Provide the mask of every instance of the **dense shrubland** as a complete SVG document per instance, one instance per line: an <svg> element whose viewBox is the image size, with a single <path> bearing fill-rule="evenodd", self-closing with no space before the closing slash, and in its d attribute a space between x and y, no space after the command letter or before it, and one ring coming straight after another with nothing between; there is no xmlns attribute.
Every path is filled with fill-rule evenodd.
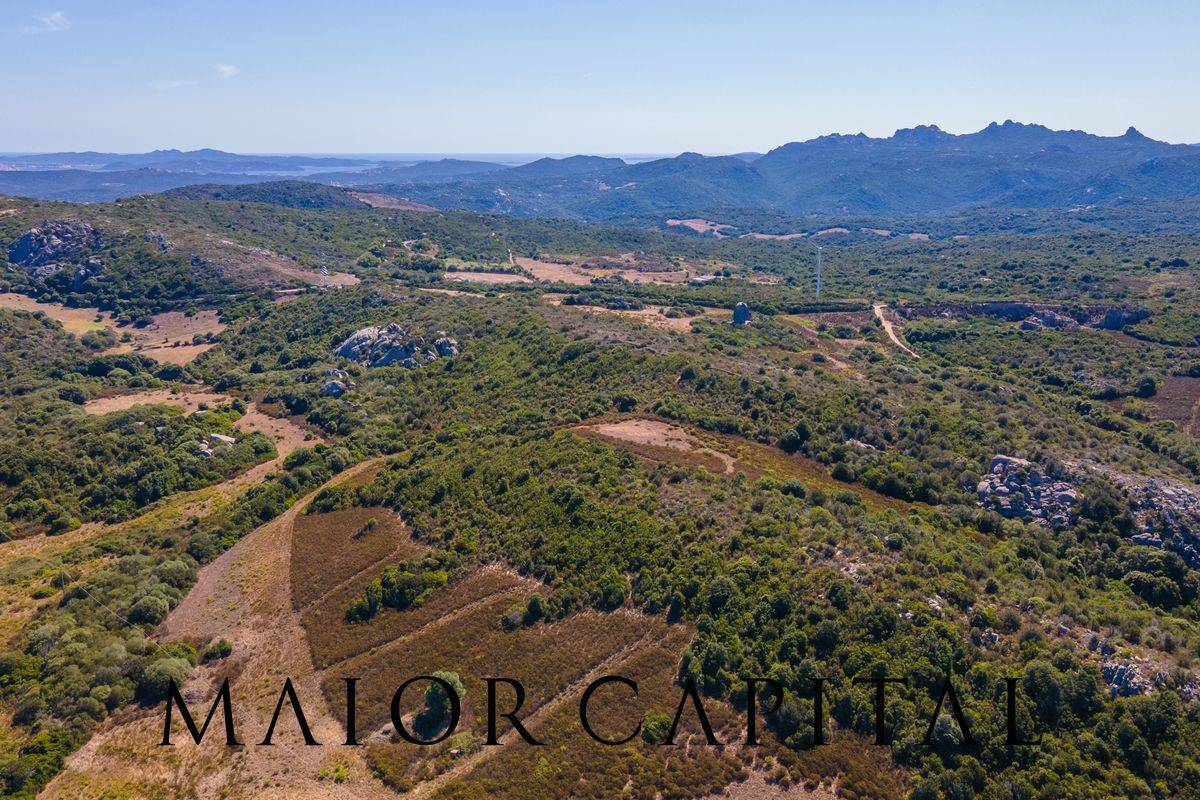
<svg viewBox="0 0 1200 800"><path fill-rule="evenodd" d="M1044 232L975 227L970 240L860 240L826 250L830 292L843 312L866 309L868 300L1031 298L1146 306L1155 312L1129 331L1149 342L1092 330L1020 332L993 320L921 320L904 327L921 360L898 358L871 321L817 320L808 334L782 315L813 310L808 244L716 239L493 216L347 210L315 213L251 204L144 199L86 210L46 205L0 221L6 237L35 215L99 215L187 236L203 232L288 254L309 269L326 261L364 276L365 286L274 303L250 290L227 299L210 283L189 288L198 302L219 302L231 329L187 369L161 367L134 355L103 355L104 341L79 342L42 317L0 311L5 386L0 391L0 472L8 536L62 531L84 521L125 522L54 560L4 564L0 587L41 600L0 661L0 689L20 742L0 750L0 774L9 793L31 795L100 719L128 702L153 700L209 651L148 639L149 632L187 591L199 567L336 473L367 455L387 454L390 465L371 483L318 496L316 510L387 505L404 517L432 555L394 564L342 611L367 626L382 608L418 608L436 588L477 564L501 560L550 587L538 601L504 614L510 628L626 606L694 626L698 634L677 668L711 695L738 702L738 674L768 674L789 688L784 710L772 719L785 770L811 759L811 677L830 678L828 712L840 729L871 734L870 697L849 681L865 675L907 675L889 712L894 760L911 772L914 797L1195 797L1200 711L1177 692L1200 655L1200 603L1195 573L1173 554L1131 544L1129 503L1111 482L1097 477L1081 486L1081 514L1070 528L1054 532L977 509L974 484L997 452L1034 459L1055 475L1088 458L1130 473L1195 480L1200 471L1196 440L1147 405L1167 377L1200 374L1192 323L1196 242L1188 230L1147 236L1075 223ZM757 315L745 330L706 318L679 335L544 305L533 286L463 298L421 292L441 258L504 269L510 248L520 256L634 251L720 266L734 277L702 286L589 286L578 299L601 304L618 295L646 305L727 307L746 299ZM191 416L156 407L91 418L79 406L90 397L193 380L304 420L332 442L292 454L283 471L205 516L162 530L137 515L272 456L264 439L247 435L212 459L200 459L186 444L212 432L228 432L240 401ZM675 422L735 451L741 442L775 465L728 476L640 458L570 430L582 422L619 414L648 415ZM428 338L443 330L458 339L462 354L412 370L339 364L330 349L359 327L395 321ZM129 245L112 263L151 266L69 297L53 287L20 286L74 303L103 305L134 314L172 306L183 266ZM1143 696L1111 700L1099 670L1099 640L1127 655L1143 654L1164 669L1166 687ZM945 673L952 673L981 749L959 753L950 721L936 723L932 751L919 744ZM1022 726L1035 716L1051 732L1042 750L1003 748L1003 677L1020 678ZM331 367L345 368L357 386L342 399L320 395ZM777 273L780 287L740 280L750 268Z"/></svg>

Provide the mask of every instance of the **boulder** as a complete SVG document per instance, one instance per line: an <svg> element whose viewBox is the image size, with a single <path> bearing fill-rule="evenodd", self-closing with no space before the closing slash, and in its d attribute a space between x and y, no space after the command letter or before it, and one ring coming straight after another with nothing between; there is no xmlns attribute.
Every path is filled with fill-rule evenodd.
<svg viewBox="0 0 1200 800"><path fill-rule="evenodd" d="M51 220L29 230L11 244L8 250L8 262L33 274L53 274L61 269L60 263L102 246L101 234L98 230L86 222L67 220Z"/></svg>
<svg viewBox="0 0 1200 800"><path fill-rule="evenodd" d="M739 302L734 306L732 320L734 325L743 326L751 323L752 315L749 306L744 302Z"/></svg>
<svg viewBox="0 0 1200 800"><path fill-rule="evenodd" d="M357 330L333 350L334 355L349 359L368 367L382 367L397 364L410 369L443 357L455 356L459 352L457 342L442 332L432 346L428 346L424 337L408 335L397 323L393 322L382 328L373 326ZM341 377L334 379L345 382Z"/></svg>
<svg viewBox="0 0 1200 800"><path fill-rule="evenodd" d="M337 398L342 396L350 388L347 384L340 380L331 380L324 383L320 389L320 396Z"/></svg>

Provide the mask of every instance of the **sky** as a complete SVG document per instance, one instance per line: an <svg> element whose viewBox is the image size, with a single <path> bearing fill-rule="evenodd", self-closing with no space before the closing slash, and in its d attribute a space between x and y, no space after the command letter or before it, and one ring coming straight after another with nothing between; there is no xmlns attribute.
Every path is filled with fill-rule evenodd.
<svg viewBox="0 0 1200 800"><path fill-rule="evenodd" d="M160 148L217 148L241 152L373 153L651 153L759 151L833 132L889 136L895 129L930 122L957 134L1008 119L1115 136L1132 125L1151 137L1177 142L1200 142L1200 2L1184 2L1023 2L759 2L603 2L506 0L446 2L292 2L0 0L0 152L82 150L137 152Z"/></svg>

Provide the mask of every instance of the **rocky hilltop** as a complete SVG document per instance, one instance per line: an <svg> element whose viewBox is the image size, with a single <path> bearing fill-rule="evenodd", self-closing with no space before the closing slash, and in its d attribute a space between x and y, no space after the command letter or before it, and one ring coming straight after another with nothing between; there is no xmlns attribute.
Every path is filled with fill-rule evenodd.
<svg viewBox="0 0 1200 800"><path fill-rule="evenodd" d="M458 342L441 332L431 344L422 336L408 334L397 322L392 322L383 327L371 326L357 330L333 350L333 355L352 360L367 367L381 367L393 365L415 368L440 358L458 355Z"/></svg>
<svg viewBox="0 0 1200 800"><path fill-rule="evenodd" d="M29 230L9 246L7 255L9 263L36 280L42 280L58 273L64 268L63 261L78 261L84 254L102 247L102 237L99 230L86 222L69 220L51 220ZM75 281L79 283L99 273L103 268L103 263L97 258L91 257L78 266Z"/></svg>
<svg viewBox="0 0 1200 800"><path fill-rule="evenodd" d="M980 505L1010 518L1030 518L1037 524L1060 529L1068 527L1074 519L1078 496L1075 486L1070 482L1052 479L1037 465L1025 459L1004 455L996 455L991 460L988 472L976 486Z"/></svg>

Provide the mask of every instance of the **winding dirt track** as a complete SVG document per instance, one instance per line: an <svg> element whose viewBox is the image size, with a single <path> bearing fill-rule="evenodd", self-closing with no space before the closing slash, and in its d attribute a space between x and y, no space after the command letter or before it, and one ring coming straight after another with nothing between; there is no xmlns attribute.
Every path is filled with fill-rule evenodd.
<svg viewBox="0 0 1200 800"><path fill-rule="evenodd" d="M886 316L884 312L887 308L886 304L878 303L873 305L874 314L880 322L885 332L894 344L906 353L915 358L920 358L920 355L904 343L895 332L893 324Z"/></svg>

